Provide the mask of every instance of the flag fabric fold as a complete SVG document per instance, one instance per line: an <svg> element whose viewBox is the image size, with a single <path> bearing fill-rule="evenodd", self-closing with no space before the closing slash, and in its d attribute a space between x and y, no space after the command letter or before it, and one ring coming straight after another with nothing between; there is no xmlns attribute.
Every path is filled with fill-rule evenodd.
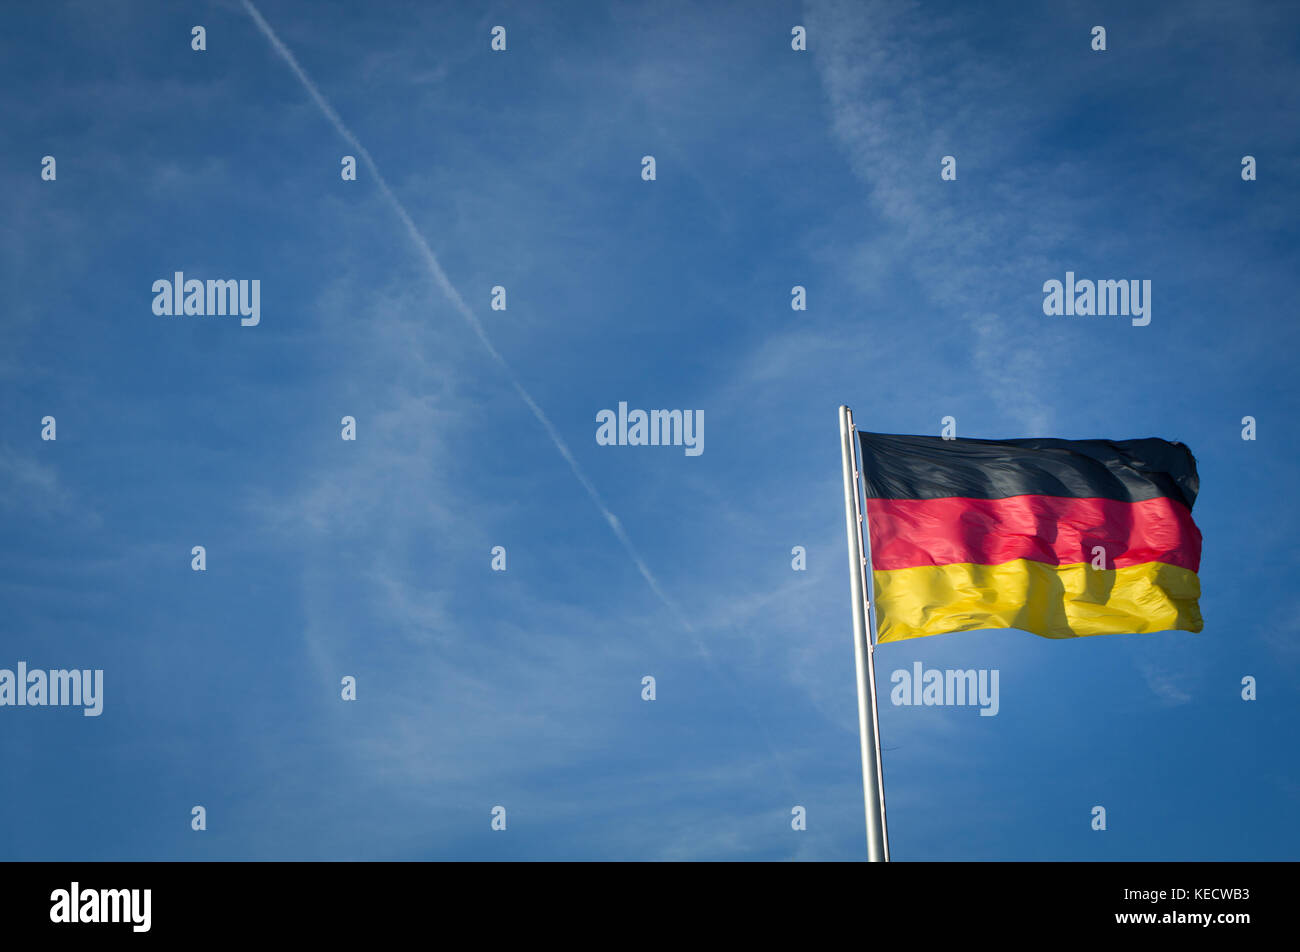
<svg viewBox="0 0 1300 952"><path fill-rule="evenodd" d="M1194 458L1184 444L1151 438L1125 441L1038 439L1001 441L859 433L879 643L979 628L1017 628L1050 638L1174 629L1201 631L1198 575L1202 538L1190 514L1200 487Z"/></svg>

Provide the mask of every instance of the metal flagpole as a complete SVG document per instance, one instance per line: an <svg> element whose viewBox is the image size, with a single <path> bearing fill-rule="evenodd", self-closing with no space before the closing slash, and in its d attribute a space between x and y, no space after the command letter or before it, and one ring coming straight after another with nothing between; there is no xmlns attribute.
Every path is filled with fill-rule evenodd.
<svg viewBox="0 0 1300 952"><path fill-rule="evenodd" d="M851 411L846 405L839 408L847 533L849 554L858 696L860 740L863 775L868 861L888 861L889 855L885 813L875 687L874 644L868 630L868 609L862 509L858 491L859 470L857 464L856 434Z"/></svg>
<svg viewBox="0 0 1300 952"><path fill-rule="evenodd" d="M883 780L883 768L875 674L874 653L878 637L877 622L878 614L874 601L874 584L871 569L871 547L865 525L866 506L865 489L862 478L861 445L856 436L856 430L850 409L850 427L858 472L855 481L855 501L861 498L860 508L857 519L859 543L866 555L863 564L864 588L867 598L867 619L870 636L868 643L868 669L870 697L872 702L873 737L878 783L878 796L884 857L884 861L890 861L890 854Z"/></svg>

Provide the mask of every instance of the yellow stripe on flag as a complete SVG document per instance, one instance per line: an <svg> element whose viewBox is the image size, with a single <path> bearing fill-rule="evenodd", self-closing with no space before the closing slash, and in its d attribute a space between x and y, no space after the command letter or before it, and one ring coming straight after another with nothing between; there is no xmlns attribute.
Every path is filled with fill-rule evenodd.
<svg viewBox="0 0 1300 952"><path fill-rule="evenodd" d="M873 572L879 643L974 629L1014 628L1051 638L1123 633L1141 633L1175 629L1198 632L1203 628L1197 601L1200 593L1198 576L1188 569L1156 561L1107 570L1094 569L1087 563L1053 565L1022 559L996 565L963 563L915 567Z"/></svg>

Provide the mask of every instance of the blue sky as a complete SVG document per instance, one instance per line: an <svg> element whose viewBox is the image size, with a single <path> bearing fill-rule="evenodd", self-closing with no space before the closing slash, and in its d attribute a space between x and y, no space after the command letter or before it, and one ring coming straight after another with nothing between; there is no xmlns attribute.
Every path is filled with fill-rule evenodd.
<svg viewBox="0 0 1300 952"><path fill-rule="evenodd" d="M73 3L6 9L0 20L5 315L0 322L0 666L103 668L105 711L0 707L0 859L858 859L865 855L836 407L847 402L866 430L936 434L948 414L964 437L1177 438L1199 457L1204 631L1052 641L1012 630L963 633L882 646L877 656L891 849L894 859L1295 859L1300 852L1294 723L1300 671L1296 349L1297 25L1288 5L773 3L635 4L261 3L256 7L376 165L500 361L450 297L368 167L344 183L339 157L356 153L240 3ZM888 673L914 663L1000 671L1000 712L888 704ZM153 314L151 282L175 273L261 280L261 323ZM705 452L596 445L596 413L618 406L704 410ZM1152 280L1152 321L1043 315L1043 281L1078 276ZM574 459L569 464L517 388L532 398ZM793 25L807 27L808 52L789 49ZM957 181L940 181L941 156L957 157ZM207 547L207 571L190 571L191 546ZM619 540L577 471L627 534ZM507 52L488 49L495 24L507 27ZM40 180L41 156L56 156L57 181ZM357 418L357 441L340 440L341 416ZM192 25L206 26L207 51L190 50ZM790 310L794 284L807 287L808 310ZM494 545L507 547L507 572L489 568ZM507 831L489 829L493 806L507 807ZM357 678L357 701L340 700L342 676ZM1089 49L1095 24L1107 27L1107 51ZM639 177L644 154L657 157L657 181ZM1245 154L1257 157L1258 181L1240 179ZM1258 439L1241 440L1242 416L1257 417ZM508 310L488 307L496 284L507 287ZM207 830L190 830L193 805L207 808ZM791 830L792 806L807 808L807 831ZM642 676L657 678L657 700L641 701ZM1106 831L1090 829L1093 805L1106 806ZM41 440L43 416L57 418L57 441ZM793 546L807 548L807 571L791 570ZM1258 679L1258 701L1239 696L1246 675Z"/></svg>

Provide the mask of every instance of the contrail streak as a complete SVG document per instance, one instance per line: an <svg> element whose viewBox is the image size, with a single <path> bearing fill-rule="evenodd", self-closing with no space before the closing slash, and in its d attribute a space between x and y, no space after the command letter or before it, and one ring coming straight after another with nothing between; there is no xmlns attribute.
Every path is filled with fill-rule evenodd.
<svg viewBox="0 0 1300 952"><path fill-rule="evenodd" d="M385 180L369 152L350 130L250 0L241 1L259 29L289 66L336 130L356 151L388 202L400 219L444 295L469 324L491 356L502 369L516 391L545 430L555 446L610 527L657 598L672 612L687 631L693 631L689 621L664 591L637 551L616 515L610 511L552 423L521 383L511 367L493 344L480 321L448 278L429 245Z"/></svg>

